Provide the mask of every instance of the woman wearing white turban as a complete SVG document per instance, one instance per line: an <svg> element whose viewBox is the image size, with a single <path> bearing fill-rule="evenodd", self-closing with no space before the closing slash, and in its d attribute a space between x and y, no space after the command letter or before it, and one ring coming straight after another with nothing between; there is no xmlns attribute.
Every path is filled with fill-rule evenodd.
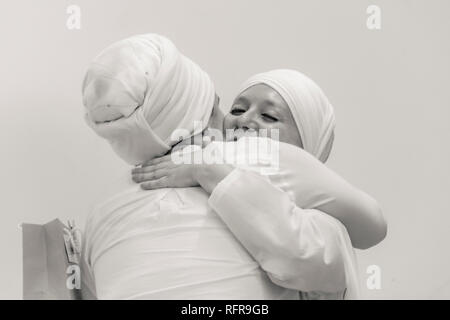
<svg viewBox="0 0 450 320"><path fill-rule="evenodd" d="M83 102L86 108L85 118L89 126L99 135L107 140L118 155L128 163L135 165L164 154L175 144L189 136L179 136L173 141L172 133L175 129L183 128L189 135L201 132L208 122L215 100L215 91L213 83L207 74L196 64L180 53L171 40L156 34L144 34L131 37L117 42L103 50L91 63L83 81ZM195 121L204 125L194 128Z"/></svg>

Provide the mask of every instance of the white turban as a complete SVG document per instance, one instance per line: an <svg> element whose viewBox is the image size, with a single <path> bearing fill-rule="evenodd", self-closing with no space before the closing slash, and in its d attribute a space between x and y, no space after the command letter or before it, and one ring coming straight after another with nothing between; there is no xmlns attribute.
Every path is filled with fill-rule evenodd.
<svg viewBox="0 0 450 320"><path fill-rule="evenodd" d="M209 77L201 68L179 52L173 43L165 37L154 34L146 34L131 37L115 43L103 50L90 65L83 83L83 102L86 109L85 119L90 127L100 136L107 139L117 154L130 164L140 164L152 158L165 154L175 144L181 140L198 133L206 127L214 105L215 93L214 85ZM177 129L184 129L184 136L173 136L172 133ZM193 124L201 121L201 126Z"/></svg>
<svg viewBox="0 0 450 320"><path fill-rule="evenodd" d="M318 85L302 73L294 70L279 69L255 75L244 82L240 89L240 93L252 86L259 84L264 84L269 86L279 93L288 105L298 129L303 145L304 150L310 153L323 162L326 161L331 150L334 138L334 134L335 120L333 108L325 95Z"/></svg>

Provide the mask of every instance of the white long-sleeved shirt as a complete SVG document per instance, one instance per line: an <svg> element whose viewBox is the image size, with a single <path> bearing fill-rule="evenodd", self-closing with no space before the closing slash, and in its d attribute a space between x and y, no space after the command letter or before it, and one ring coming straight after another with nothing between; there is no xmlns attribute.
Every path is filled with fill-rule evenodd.
<svg viewBox="0 0 450 320"><path fill-rule="evenodd" d="M239 240L266 272L271 280L279 286L306 292L315 292L311 294L325 298L342 298L346 290L352 290L348 293L354 299L357 295L357 286L353 250L345 227L336 219L318 210L299 208L284 191L275 186L267 179L253 172L239 169L234 169L228 176L217 185L210 197L209 204L221 218Z"/></svg>
<svg viewBox="0 0 450 320"><path fill-rule="evenodd" d="M237 168L216 187L210 197L209 204L224 221L233 233L267 272L272 281L281 286L306 292L303 297L326 298L340 298L357 299L359 295L359 286L357 274L357 263L352 244L346 229L340 221L321 211L313 209L325 205L332 209L335 215L342 216L345 210L362 211L366 214L376 213L377 207L373 205L373 199L364 193L355 189L342 178L305 151L292 145L265 138L245 137L236 142L220 142L210 144L206 153L212 160L232 164Z"/></svg>
<svg viewBox="0 0 450 320"><path fill-rule="evenodd" d="M131 185L118 194L99 205L92 213L87 222L85 242L85 257L88 268L95 281L96 292L99 299L286 299L298 299L298 292L275 285L214 211L207 205L208 195L202 188L162 189L144 192L138 185Z"/></svg>
<svg viewBox="0 0 450 320"><path fill-rule="evenodd" d="M130 185L97 207L87 222L85 259L94 275L98 298L139 299L290 299L298 297L297 291L323 291L339 294L348 287L349 257L353 253L344 227L336 220L319 211L302 209L279 187L286 187L286 179L275 179L276 174L271 176L272 182L247 170L235 170L216 187L208 202L208 196L201 188L165 189L145 192L136 185ZM280 158L280 169L284 162Z"/></svg>

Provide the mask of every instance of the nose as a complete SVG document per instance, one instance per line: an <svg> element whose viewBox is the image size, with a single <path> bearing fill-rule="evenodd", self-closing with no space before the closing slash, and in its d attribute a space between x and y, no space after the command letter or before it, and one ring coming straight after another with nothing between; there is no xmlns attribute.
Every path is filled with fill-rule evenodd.
<svg viewBox="0 0 450 320"><path fill-rule="evenodd" d="M238 129L248 130L250 129L257 130L259 127L256 120L257 115L255 111L251 110L251 108L250 107L247 111L239 116L236 122Z"/></svg>

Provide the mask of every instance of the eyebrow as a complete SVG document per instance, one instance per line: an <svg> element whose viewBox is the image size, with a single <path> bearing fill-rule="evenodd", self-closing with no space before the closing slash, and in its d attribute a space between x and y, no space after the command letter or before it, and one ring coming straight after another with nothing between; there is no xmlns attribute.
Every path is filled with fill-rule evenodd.
<svg viewBox="0 0 450 320"><path fill-rule="evenodd" d="M277 107L277 105L272 101L267 99L263 101L264 104L268 106L273 106Z"/></svg>
<svg viewBox="0 0 450 320"><path fill-rule="evenodd" d="M249 104L249 100L243 96L239 96L239 98L234 101L233 104L236 104L241 102L248 105Z"/></svg>
<svg viewBox="0 0 450 320"><path fill-rule="evenodd" d="M272 101L267 99L262 102L267 106L265 107L269 107L273 110L279 114L283 114L286 111L284 107L282 107L278 104Z"/></svg>

